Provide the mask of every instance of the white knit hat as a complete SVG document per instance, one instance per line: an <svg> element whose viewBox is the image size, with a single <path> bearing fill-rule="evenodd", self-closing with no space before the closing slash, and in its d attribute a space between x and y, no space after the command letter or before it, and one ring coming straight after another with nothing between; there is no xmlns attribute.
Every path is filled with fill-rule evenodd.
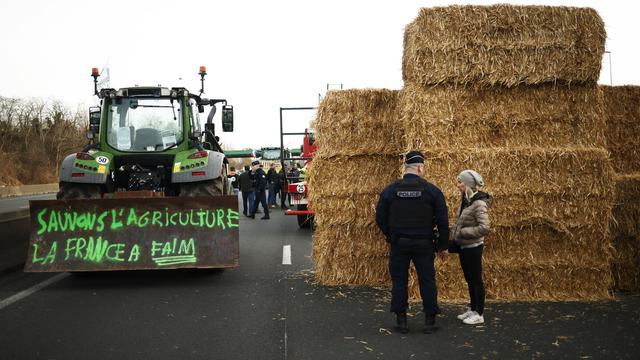
<svg viewBox="0 0 640 360"><path fill-rule="evenodd" d="M473 190L476 191L484 186L484 182L482 177L477 171L467 169L463 171L458 175L457 179L466 185Z"/></svg>

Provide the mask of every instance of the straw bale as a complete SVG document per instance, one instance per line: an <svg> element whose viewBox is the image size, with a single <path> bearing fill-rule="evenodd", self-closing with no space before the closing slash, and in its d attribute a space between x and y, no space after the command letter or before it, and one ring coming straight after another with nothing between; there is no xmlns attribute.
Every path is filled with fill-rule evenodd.
<svg viewBox="0 0 640 360"><path fill-rule="evenodd" d="M492 299L506 301L540 301L597 300L610 298L609 289L613 281L608 264L592 265L583 265L567 264L559 262L547 262L520 264L508 264L486 261L483 265L483 275L487 299ZM448 256L447 259L436 261L438 294L440 301L463 301L468 302L468 292L457 256ZM419 298L419 289L415 272L412 268L410 275L410 298L415 301Z"/></svg>
<svg viewBox="0 0 640 360"><path fill-rule="evenodd" d="M554 261L581 266L585 264L606 265L613 256L613 247L610 240L608 229L596 226L586 225L568 228L559 227L549 223L533 223L516 226L495 226L485 238L485 251L484 256L487 261L498 259L504 262L510 262L515 265L526 264L532 264L542 261Z"/></svg>
<svg viewBox="0 0 640 360"><path fill-rule="evenodd" d="M426 88L413 84L406 84L400 95L401 120L405 129L405 150L416 148L434 149L468 147L567 147L572 146L605 147L605 122L602 115L602 95L596 85L570 86L557 86L553 84L546 84L535 86L520 86L512 88L499 87L485 88L471 87L437 86Z"/></svg>
<svg viewBox="0 0 640 360"><path fill-rule="evenodd" d="M622 291L640 291L640 236L619 236L615 238L614 243L616 250L615 256L612 262L612 270L614 281L614 289Z"/></svg>
<svg viewBox="0 0 640 360"><path fill-rule="evenodd" d="M598 264L578 265L559 262L544 262L520 264L506 264L499 261L485 261L483 272L488 299L494 299L506 301L557 300L594 300L610 298L609 290L612 280L609 264ZM316 281L329 286L340 285L390 287L391 280L388 270L388 256L379 257L359 258L354 256L332 257L324 257L315 263L324 262L322 266L316 266ZM447 302L468 301L468 293L457 255L448 255L444 260L436 259L436 277L439 301ZM412 265L409 282L409 294L412 301L419 301L419 290L416 273Z"/></svg>
<svg viewBox="0 0 640 360"><path fill-rule="evenodd" d="M607 147L610 152L615 171L621 173L629 173L640 172L640 143L638 140L640 137L640 86L601 86L603 93L605 111L607 124L606 129Z"/></svg>
<svg viewBox="0 0 640 360"><path fill-rule="evenodd" d="M316 272L315 270L316 281L324 285L383 286L388 286L390 283L390 278L388 270L388 257L385 256L381 257L359 258L352 256L346 256L344 257L323 257L316 261ZM323 266L317 266L320 262Z"/></svg>
<svg viewBox="0 0 640 360"><path fill-rule="evenodd" d="M640 236L640 173L634 173L636 174L616 175L615 180L616 186L615 191L616 195L613 210L614 221L612 223L612 229L616 236Z"/></svg>
<svg viewBox="0 0 640 360"><path fill-rule="evenodd" d="M381 156L338 156L330 158L319 156L315 157L309 170L307 179L310 190L310 201L314 204L321 196L347 196L355 194L379 194L384 187L401 176L400 167L402 160L400 156Z"/></svg>
<svg viewBox="0 0 640 360"><path fill-rule="evenodd" d="M596 225L602 228L606 228L611 217L611 194L604 196L581 196L579 191L575 193L532 195L521 195L517 194L493 196L490 208L491 221L493 226L515 226L526 222L545 221L554 223L564 227L577 226L587 224ZM349 196L324 196L317 198L313 203L317 224L334 225L349 225L362 226L375 225L375 210L380 194L356 194ZM459 193L447 198L450 222L453 223L461 200ZM638 219L640 200L636 202L627 202L627 206L635 210L634 215L631 219Z"/></svg>
<svg viewBox="0 0 640 360"><path fill-rule="evenodd" d="M515 226L494 226L485 240L485 259L490 260L498 259L505 262L512 261L519 263L533 263L554 260L577 265L608 263L612 256L612 248L607 227L588 225L567 228L544 222L532 222ZM318 226L314 238L314 253L327 252L329 248L333 256L342 258L352 256L360 259L387 256L389 249L385 238L376 225L363 226L345 225Z"/></svg>
<svg viewBox="0 0 640 360"><path fill-rule="evenodd" d="M403 146L402 141L403 127L398 123L397 107L399 91L383 89L349 89L351 90L329 91L320 104L314 125L318 147L318 156L328 157L342 155L397 155L401 153Z"/></svg>
<svg viewBox="0 0 640 360"><path fill-rule="evenodd" d="M330 244L334 255L340 257L352 255L359 258L376 257L388 256L388 246L384 236L376 225L362 226L342 225L332 226L319 226L314 234L314 253L324 250L316 244Z"/></svg>
<svg viewBox="0 0 640 360"><path fill-rule="evenodd" d="M595 10L588 8L533 6L517 6L501 4L490 6L458 6L423 8L415 20L406 27L404 36L403 75L404 82L425 85L449 83L458 84L474 83L485 86L503 85L511 87L519 84L596 82L599 77L606 35L603 22Z"/></svg>
<svg viewBox="0 0 640 360"><path fill-rule="evenodd" d="M576 194L582 196L612 196L613 173L607 151L601 148L467 148L435 150L424 149L426 178L441 188L447 197L455 196L458 192L455 179L461 170L473 169L479 172L487 181L486 191L496 196L513 194L528 195Z"/></svg>

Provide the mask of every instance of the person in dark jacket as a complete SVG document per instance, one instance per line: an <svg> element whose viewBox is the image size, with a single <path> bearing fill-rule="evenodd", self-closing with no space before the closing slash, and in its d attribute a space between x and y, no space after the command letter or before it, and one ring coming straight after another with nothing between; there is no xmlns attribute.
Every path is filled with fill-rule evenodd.
<svg viewBox="0 0 640 360"><path fill-rule="evenodd" d="M287 191L287 171L286 166L285 164L278 174L280 191L280 195L281 209L283 210L287 210L286 201L289 194Z"/></svg>
<svg viewBox="0 0 640 360"><path fill-rule="evenodd" d="M279 187L278 184L279 183L278 174L276 170L276 164L272 163L267 173L267 180L269 189L268 198L268 206L272 207L276 207L276 196Z"/></svg>
<svg viewBox="0 0 640 360"><path fill-rule="evenodd" d="M250 170L249 166L244 166L244 172L238 176L238 181L243 201L243 214L248 217L253 208L255 197L255 190L253 187L252 181L250 177Z"/></svg>
<svg viewBox="0 0 640 360"><path fill-rule="evenodd" d="M230 167L230 170L227 176L228 180L231 184L234 195L237 195L239 191L239 186L238 175L235 169L235 167Z"/></svg>
<svg viewBox="0 0 640 360"><path fill-rule="evenodd" d="M267 177L265 173L261 167L259 161L255 160L257 161L252 162L252 171L250 174L255 192L255 201L250 215L248 216L251 218L255 218L255 214L258 209L258 207L261 203L264 210L264 216L260 219L266 220L270 219L269 212L269 208L267 204L266 197Z"/></svg>
<svg viewBox="0 0 640 360"><path fill-rule="evenodd" d="M392 280L392 295L390 311L396 314L396 330L403 334L409 331L407 322L408 292L408 273L411 260L417 271L425 318L425 325L423 332L429 334L436 330L435 322L436 316L440 311L437 301L437 293L434 262L436 252L443 254L447 252L449 232L448 223L448 212L444 196L440 189L422 178L424 174L424 156L419 151L412 151L406 154L404 163L405 169L403 179L390 184L382 192L376 207L376 222L390 244L389 269Z"/></svg>
<svg viewBox="0 0 640 360"><path fill-rule="evenodd" d="M458 184L462 197L460 206L457 212L457 217L452 236L453 241L459 249L459 257L464 276L467 283L470 297L470 302L466 312L457 316L461 320L466 324L473 325L484 323L484 312L485 292L482 275L482 258L484 239L489 232L490 228L488 209L492 198L486 193L478 190L484 186L484 181L481 175L473 170L464 170L457 176Z"/></svg>

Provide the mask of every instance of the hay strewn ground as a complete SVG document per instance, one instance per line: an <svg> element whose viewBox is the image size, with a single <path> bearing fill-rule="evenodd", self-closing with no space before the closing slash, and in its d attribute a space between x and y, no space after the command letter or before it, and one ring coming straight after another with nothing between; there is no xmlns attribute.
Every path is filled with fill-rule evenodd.
<svg viewBox="0 0 640 360"><path fill-rule="evenodd" d="M428 86L436 84L470 84L484 86L504 85L509 87L521 84L596 82L599 76L606 35L603 22L595 10L586 8L536 6L516 6L502 4L491 6L455 6L426 8L422 9L415 20L406 27L404 40L403 71L404 82Z"/></svg>

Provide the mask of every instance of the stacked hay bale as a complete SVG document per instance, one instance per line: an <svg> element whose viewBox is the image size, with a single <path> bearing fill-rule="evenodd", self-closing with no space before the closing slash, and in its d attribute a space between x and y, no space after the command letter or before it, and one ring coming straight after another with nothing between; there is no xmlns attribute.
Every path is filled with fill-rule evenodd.
<svg viewBox="0 0 640 360"><path fill-rule="evenodd" d="M487 184L486 190L495 197L490 211L492 230L485 243L485 275L488 298L509 300L546 299L552 300L605 298L609 296L611 243L607 232L612 203L612 171L605 148L604 121L602 114L602 95L596 84L604 48L605 33L602 21L594 10L562 7L497 5L493 6L455 6L443 8L425 8L406 29L403 62L404 89L401 94L400 105L405 132L405 150L417 148L425 152L427 178L444 190L452 217L461 199L454 179L463 168L475 169L483 175ZM456 258L451 257L439 263L438 276L440 293L444 298L463 299L467 297L465 284Z"/></svg>
<svg viewBox="0 0 640 360"><path fill-rule="evenodd" d="M330 285L350 284L367 285L383 285L387 278L386 272L387 248L384 238L375 224L375 200L385 185L400 177L403 127L399 124L397 107L399 91L365 89L358 90L330 91L321 102L314 125L318 150L309 168L310 201L316 213L316 228L313 251L317 279L322 283Z"/></svg>
<svg viewBox="0 0 640 360"><path fill-rule="evenodd" d="M371 90L332 93L321 103L316 124L319 152L313 163L310 184L312 200L319 224L313 243L317 278L323 284L388 285L387 246L374 224L375 205L382 187L400 177L401 161L398 155L416 148L426 153L426 178L444 190L452 220L460 199L455 182L456 174L469 167L482 173L494 198L491 210L492 232L486 239L485 274L488 298L511 300L599 299L609 297L611 244L607 228L611 217L613 173L605 146L602 94L596 84L604 47L604 25L595 10L559 7L497 5L493 6L457 6L424 9L405 30L403 65L404 88L386 111L369 106ZM461 300L468 296L457 258L451 255L437 264L440 299ZM365 130L366 138L346 137L355 129L368 128L366 121L374 121L380 132ZM413 298L419 294L414 273L410 282ZM383 149L381 140L395 145ZM368 118L373 113L386 114Z"/></svg>
<svg viewBox="0 0 640 360"><path fill-rule="evenodd" d="M612 223L612 235L614 239L615 253L612 267L615 289L626 291L640 291L640 144L637 140L640 136L640 86L621 86L615 87L603 86L607 124L607 147L610 151L614 169L616 173L615 181L616 185L614 212L614 219Z"/></svg>

